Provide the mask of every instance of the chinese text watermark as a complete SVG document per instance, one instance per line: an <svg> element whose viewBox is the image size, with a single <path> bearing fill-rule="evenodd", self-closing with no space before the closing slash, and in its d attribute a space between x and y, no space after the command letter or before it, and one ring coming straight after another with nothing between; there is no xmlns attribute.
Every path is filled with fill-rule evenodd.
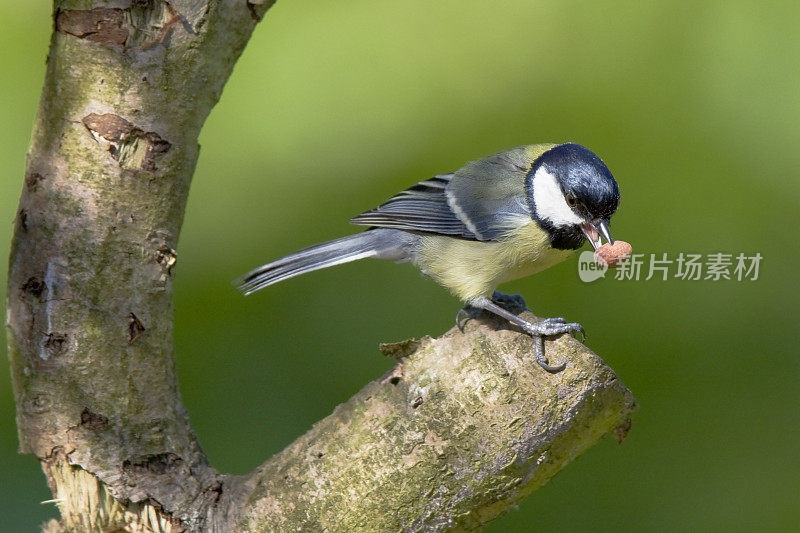
<svg viewBox="0 0 800 533"><path fill-rule="evenodd" d="M657 254L633 254L616 268L613 276L615 280L647 280L655 279L665 281L669 279L677 279L691 281L703 280L708 281L733 280L738 281L754 281L758 279L760 266L763 256L759 253L748 255L744 253L718 253L698 254L681 252L677 256L665 253ZM580 280L590 282L605 276L608 270L608 265L596 263L593 251L585 251L580 254L578 264Z"/></svg>

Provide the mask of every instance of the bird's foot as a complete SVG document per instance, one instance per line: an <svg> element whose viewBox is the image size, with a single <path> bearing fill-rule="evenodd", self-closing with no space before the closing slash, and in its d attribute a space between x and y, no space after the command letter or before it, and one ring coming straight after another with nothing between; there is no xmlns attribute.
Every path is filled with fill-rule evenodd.
<svg viewBox="0 0 800 533"><path fill-rule="evenodd" d="M535 323L529 322L505 307L508 305L521 303L524 311L524 302L518 295L508 296L495 292L492 299L485 297L477 297L470 300L468 304L457 317L457 323L463 312L467 314L469 309L483 309L495 314L518 326L533 338L536 361L544 370L553 373L561 372L567 365L566 359L556 366L550 365L545 355L544 344L545 337L550 337L570 333L580 332L585 340L585 331L579 323L568 323L561 317L544 319Z"/></svg>
<svg viewBox="0 0 800 533"><path fill-rule="evenodd" d="M526 322L522 327L524 331L533 336L554 336L566 333L580 333L583 339L586 337L584 328L578 323L567 323L564 318L558 317L547 318L535 323Z"/></svg>
<svg viewBox="0 0 800 533"><path fill-rule="evenodd" d="M545 370L552 373L556 373L561 371L566 367L567 363L566 359L559 364L554 366L549 364L547 357L545 356L544 341L545 337L555 336L567 333L573 334L579 332L585 340L585 329L578 323L569 323L559 316L554 318L547 318L535 323L526 322L526 324L521 326L525 332L532 336L534 343L534 352L537 363Z"/></svg>

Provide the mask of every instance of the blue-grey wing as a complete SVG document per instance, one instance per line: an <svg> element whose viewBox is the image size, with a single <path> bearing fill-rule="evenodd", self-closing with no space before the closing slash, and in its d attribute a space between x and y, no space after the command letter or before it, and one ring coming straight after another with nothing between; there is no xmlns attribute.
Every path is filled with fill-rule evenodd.
<svg viewBox="0 0 800 533"><path fill-rule="evenodd" d="M351 219L352 224L380 227L385 227L442 234L483 241L498 240L520 226L531 221L529 208L525 196L525 174L530 165L530 147L519 147L468 164L454 173L439 175L417 184L393 197L379 207Z"/></svg>
<svg viewBox="0 0 800 533"><path fill-rule="evenodd" d="M378 207L359 215L351 220L352 224L427 232L454 236L476 240L476 236L448 205L446 190L453 174L442 174L421 182L391 198Z"/></svg>

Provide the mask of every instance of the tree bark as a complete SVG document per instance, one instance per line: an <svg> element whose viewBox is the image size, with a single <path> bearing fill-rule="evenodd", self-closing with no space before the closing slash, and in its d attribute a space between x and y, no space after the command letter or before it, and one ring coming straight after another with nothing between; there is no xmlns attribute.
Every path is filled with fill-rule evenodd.
<svg viewBox="0 0 800 533"><path fill-rule="evenodd" d="M244 480L246 503L238 523L243 531L413 531L476 530L549 480L556 473L605 434L613 432L620 442L627 432L634 403L632 395L600 359L576 340L567 336L546 344L552 361L569 360L565 370L556 374L547 373L535 362L530 336L506 328L504 319L485 317L467 325L464 334L455 328L438 339L426 338L408 347L415 350L386 375L366 387Z"/></svg>
<svg viewBox="0 0 800 533"><path fill-rule="evenodd" d="M7 329L21 451L35 454L41 461L63 518L46 525L47 531L156 531L367 530L474 529L494 517L545 481L606 432L625 433L633 397L598 358L571 337L547 343L551 359L569 358L567 370L554 375L543 372L531 357L530 338L492 321L473 321L464 334L453 330L441 338L398 349L402 360L390 374L368 386L298 440L248 476L225 476L211 468L193 435L179 395L172 354L172 283L178 237L198 149L197 136L255 26L272 3L268 0L109 0L56 0L54 26L43 93L34 129L12 247L8 280Z"/></svg>

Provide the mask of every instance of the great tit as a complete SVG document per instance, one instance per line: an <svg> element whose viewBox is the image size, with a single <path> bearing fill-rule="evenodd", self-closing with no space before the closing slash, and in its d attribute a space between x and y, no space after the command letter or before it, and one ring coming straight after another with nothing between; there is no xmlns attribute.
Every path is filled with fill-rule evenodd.
<svg viewBox="0 0 800 533"><path fill-rule="evenodd" d="M540 365L550 372L560 371L566 365L550 366L544 354L543 337L584 330L578 323L566 323L563 318L550 318L532 324L506 309L507 298L494 290L499 284L536 273L564 260L583 245L586 238L596 250L601 244L601 236L613 245L609 229L610 218L617 209L620 197L617 183L605 164L591 151L575 143L529 145L513 148L470 163L453 173L437 175L397 194L378 207L353 218L350 223L369 227L366 231L309 247L259 267L241 278L239 288L246 295L278 282L315 270L370 257L411 263L466 303L464 310L485 310L498 315L517 325L534 338L535 355Z"/></svg>

